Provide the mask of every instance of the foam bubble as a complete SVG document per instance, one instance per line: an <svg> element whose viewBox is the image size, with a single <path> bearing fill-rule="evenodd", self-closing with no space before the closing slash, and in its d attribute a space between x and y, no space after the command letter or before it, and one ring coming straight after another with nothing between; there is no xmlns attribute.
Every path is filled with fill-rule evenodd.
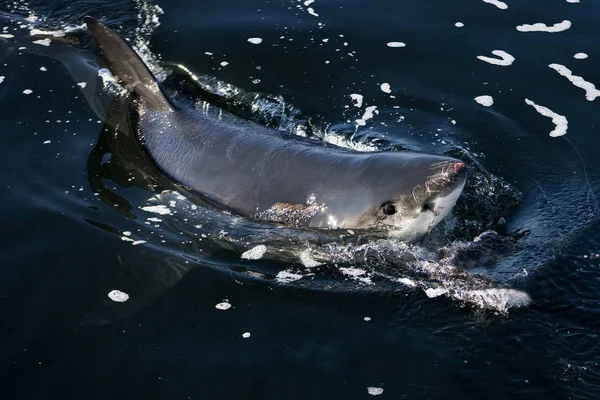
<svg viewBox="0 0 600 400"><path fill-rule="evenodd" d="M249 38L246 40L250 43L257 45L261 43L262 43L263 39L261 38L255 37L253 38Z"/></svg>
<svg viewBox="0 0 600 400"><path fill-rule="evenodd" d="M30 89L25 89L22 93L26 95L28 95L32 93L33 91Z"/></svg>
<svg viewBox="0 0 600 400"><path fill-rule="evenodd" d="M525 99L526 104L533 106L541 115L552 118L552 122L556 125L556 128L549 133L549 136L554 137L564 136L567 132L568 124L567 118L563 116L558 114L543 106L538 105L529 99Z"/></svg>
<svg viewBox="0 0 600 400"><path fill-rule="evenodd" d="M367 391L369 395L377 396L382 394L384 390L383 388L377 387L369 387L368 386Z"/></svg>
<svg viewBox="0 0 600 400"><path fill-rule="evenodd" d="M474 99L476 102L484 106L488 107L492 106L494 102L492 96L486 95L481 95L483 96L479 96Z"/></svg>
<svg viewBox="0 0 600 400"><path fill-rule="evenodd" d="M518 308L528 306L531 302L530 296L525 292L513 289L495 288L488 288L490 289L476 290L469 290L460 294L461 299L475 304L481 308L487 308L505 312L510 308Z"/></svg>
<svg viewBox="0 0 600 400"><path fill-rule="evenodd" d="M63 37L66 35L65 31L51 31L36 29L31 29L30 31L30 35L33 36L40 35L58 37Z"/></svg>
<svg viewBox="0 0 600 400"><path fill-rule="evenodd" d="M0 76L0 83L4 82L5 78L5 76Z"/></svg>
<svg viewBox="0 0 600 400"><path fill-rule="evenodd" d="M496 58L489 57L483 56L477 56L477 58L481 60L489 63L494 65L505 66L510 66L514 62L515 58L507 52L500 50L493 50L491 53L501 58L500 59Z"/></svg>
<svg viewBox="0 0 600 400"><path fill-rule="evenodd" d="M318 262L312 257L310 249L306 249L301 253L299 257L301 262L305 267L310 268L322 265L322 263Z"/></svg>
<svg viewBox="0 0 600 400"><path fill-rule="evenodd" d="M248 338L252 335L251 334L250 332L246 332L242 334L242 337L244 338Z"/></svg>
<svg viewBox="0 0 600 400"><path fill-rule="evenodd" d="M350 94L351 99L354 101L353 105L360 108L362 106L363 102L363 96L359 94Z"/></svg>
<svg viewBox="0 0 600 400"><path fill-rule="evenodd" d="M371 284L372 282L371 278L368 275L367 271L359 268L347 267L341 267L343 268L339 268L339 271L343 273L345 275L352 278L353 279L360 281L364 283Z"/></svg>
<svg viewBox="0 0 600 400"><path fill-rule="evenodd" d="M588 55L585 53L576 53L573 57L576 59L584 59L588 58Z"/></svg>
<svg viewBox="0 0 600 400"><path fill-rule="evenodd" d="M596 89L595 85L591 83L584 80L581 76L577 76L573 75L571 70L564 66L559 64L550 64L549 67L557 71L560 75L566 77L574 85L585 90L586 92L586 99L589 101L595 101L596 97L600 96L600 91Z"/></svg>
<svg viewBox="0 0 600 400"><path fill-rule="evenodd" d="M241 259L256 260L261 259L264 255L267 249L268 248L264 245L259 245L243 253L240 257Z"/></svg>
<svg viewBox="0 0 600 400"><path fill-rule="evenodd" d="M464 27L464 23L460 22L456 22L455 25L455 27L462 28L460 27Z"/></svg>
<svg viewBox="0 0 600 400"><path fill-rule="evenodd" d="M565 31L571 27L571 23L568 19L563 21L555 24L551 26L547 26L546 24L542 23L536 23L531 25L527 24L520 25L515 28L521 32L546 32L553 33Z"/></svg>
<svg viewBox="0 0 600 400"><path fill-rule="evenodd" d="M108 296L112 301L117 302L121 302L119 303L125 302L129 299L129 295L127 293L117 290L113 290L108 293Z"/></svg>
<svg viewBox="0 0 600 400"><path fill-rule="evenodd" d="M403 42L388 42L387 45L388 47L397 48L401 47L405 47L407 45Z"/></svg>
<svg viewBox="0 0 600 400"><path fill-rule="evenodd" d="M398 278L397 281L406 285L410 287L416 287L417 285L414 281L408 278Z"/></svg>
<svg viewBox="0 0 600 400"><path fill-rule="evenodd" d="M51 45L51 39L47 38L45 39L37 40L32 42L32 43L48 47Z"/></svg>
<svg viewBox="0 0 600 400"><path fill-rule="evenodd" d="M227 310L231 308L231 304L228 302L222 302L217 304L216 303L215 308L216 308L220 310Z"/></svg>
<svg viewBox="0 0 600 400"><path fill-rule="evenodd" d="M380 89L385 93L391 93L391 88L389 83L383 83L380 85Z"/></svg>
<svg viewBox="0 0 600 400"><path fill-rule="evenodd" d="M494 5L500 9L504 9L503 10L508 8L508 5L505 3L501 1L497 0L483 0L483 2L488 3Z"/></svg>
<svg viewBox="0 0 600 400"><path fill-rule="evenodd" d="M171 210L167 207L163 205L157 205L155 206L147 206L140 208L143 210L148 212L155 213L161 215L172 215Z"/></svg>
<svg viewBox="0 0 600 400"><path fill-rule="evenodd" d="M360 119L355 120L356 124L360 126L364 126L366 125L366 121L373 118L374 114L378 114L377 107L378 106L369 106L368 108L367 106L363 115Z"/></svg>
<svg viewBox="0 0 600 400"><path fill-rule="evenodd" d="M87 86L87 83L85 82L81 82L76 84L83 89Z"/></svg>
<svg viewBox="0 0 600 400"><path fill-rule="evenodd" d="M429 288L425 290L426 295L430 298L434 298L444 294L448 292L448 290L443 288Z"/></svg>
<svg viewBox="0 0 600 400"><path fill-rule="evenodd" d="M288 283L296 281L302 279L305 275L294 273L290 271L286 270L282 271L280 271L276 274L275 280L281 283Z"/></svg>

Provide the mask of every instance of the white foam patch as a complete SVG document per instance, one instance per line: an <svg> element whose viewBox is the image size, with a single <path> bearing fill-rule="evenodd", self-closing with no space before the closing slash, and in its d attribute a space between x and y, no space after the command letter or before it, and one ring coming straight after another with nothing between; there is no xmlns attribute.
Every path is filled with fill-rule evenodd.
<svg viewBox="0 0 600 400"><path fill-rule="evenodd" d="M306 249L300 254L299 258L301 262L305 267L310 268L321 265L323 264L317 261L312 257L310 249Z"/></svg>
<svg viewBox="0 0 600 400"><path fill-rule="evenodd" d="M45 39L38 40L31 42L34 44L36 44L48 47L51 45L51 39L47 38Z"/></svg>
<svg viewBox="0 0 600 400"><path fill-rule="evenodd" d="M385 93L391 93L391 88L389 83L382 83L380 86L381 91L383 91Z"/></svg>
<svg viewBox="0 0 600 400"><path fill-rule="evenodd" d="M516 29L521 32L546 32L553 33L562 32L567 30L571 27L571 23L568 19L563 21L555 24L551 26L547 26L546 24L542 23L537 23L529 25L530 24L525 24L517 26Z"/></svg>
<svg viewBox="0 0 600 400"><path fill-rule="evenodd" d="M253 38L248 38L247 40L248 42L256 45L261 44L263 40L262 38L255 37Z"/></svg>
<svg viewBox="0 0 600 400"><path fill-rule="evenodd" d="M106 68L102 68L98 70L98 75L102 80L103 87L112 94L117 95L126 95L126 89L121 86L115 79L111 72Z"/></svg>
<svg viewBox="0 0 600 400"><path fill-rule="evenodd" d="M448 291L447 289L443 288L429 288L425 290L426 295L430 298L434 298L447 293Z"/></svg>
<svg viewBox="0 0 600 400"><path fill-rule="evenodd" d="M227 310L231 308L231 304L228 302L222 302L217 304L216 303L215 308L216 308L220 310Z"/></svg>
<svg viewBox="0 0 600 400"><path fill-rule="evenodd" d="M113 301L123 303L121 302L125 302L129 299L129 295L127 293L117 290L113 290L108 293L108 297Z"/></svg>
<svg viewBox="0 0 600 400"><path fill-rule="evenodd" d="M565 0L569 3L580 3L580 0Z"/></svg>
<svg viewBox="0 0 600 400"><path fill-rule="evenodd" d="M508 5L505 3L501 1L497 0L483 0L483 2L488 3L494 5L500 9L504 9L503 10L508 8Z"/></svg>
<svg viewBox="0 0 600 400"><path fill-rule="evenodd" d="M477 58L481 60L489 63L494 65L505 66L510 66L514 62L515 58L507 52L500 50L495 50L490 53L497 56L501 59L484 56L477 56Z"/></svg>
<svg viewBox="0 0 600 400"><path fill-rule="evenodd" d="M493 288L478 290L472 290L466 291L456 296L459 300L467 301L476 305L481 308L494 309L505 313L510 308L518 308L528 306L531 302L530 296L525 292L513 289Z"/></svg>
<svg viewBox="0 0 600 400"><path fill-rule="evenodd" d="M246 338L250 338L251 334L250 332L246 332L242 334L242 337L246 339Z"/></svg>
<svg viewBox="0 0 600 400"><path fill-rule="evenodd" d="M5 78L5 76L0 76L0 83L4 82Z"/></svg>
<svg viewBox="0 0 600 400"><path fill-rule="evenodd" d="M405 47L407 45L403 42L388 42L387 45L388 47L397 48L401 47Z"/></svg>
<svg viewBox="0 0 600 400"><path fill-rule="evenodd" d="M360 126L364 126L366 125L366 121L373 118L375 114L378 114L377 106L369 106L368 108L367 106L363 115L360 119L355 120L356 124Z"/></svg>
<svg viewBox="0 0 600 400"><path fill-rule="evenodd" d="M356 107L362 107L363 101L363 96L359 94L350 94L350 96L354 103L352 104Z"/></svg>
<svg viewBox="0 0 600 400"><path fill-rule="evenodd" d="M367 388L367 392L369 395L376 396L380 395L383 393L384 389L379 387L369 387Z"/></svg>
<svg viewBox="0 0 600 400"><path fill-rule="evenodd" d="M406 285L410 287L416 287L417 285L414 281L408 278L398 278L397 281Z"/></svg>
<svg viewBox="0 0 600 400"><path fill-rule="evenodd" d="M67 34L66 33L65 31L51 31L36 29L31 29L30 31L30 35L33 36L40 35L58 37L63 37Z"/></svg>
<svg viewBox="0 0 600 400"><path fill-rule="evenodd" d="M229 63L225 61L224 61L219 64L223 67L224 67L228 65Z"/></svg>
<svg viewBox="0 0 600 400"><path fill-rule="evenodd" d="M298 274L287 270L283 270L285 271L279 271L274 279L278 282L283 283L288 283L296 281L302 279L305 275Z"/></svg>
<svg viewBox="0 0 600 400"><path fill-rule="evenodd" d="M318 14L314 11L314 9L309 7L307 10L307 11L309 14L314 16L317 17L320 15Z"/></svg>
<svg viewBox="0 0 600 400"><path fill-rule="evenodd" d="M49 140L47 140L42 143L46 145L47 144L51 144L51 141Z"/></svg>
<svg viewBox="0 0 600 400"><path fill-rule="evenodd" d="M253 260L257 260L262 258L266 252L267 248L265 245L259 245L243 253L240 257L240 258L244 259Z"/></svg>
<svg viewBox="0 0 600 400"><path fill-rule="evenodd" d="M584 89L586 92L586 99L589 101L595 101L596 97L600 96L600 91L596 89L595 85L591 83L586 81L580 76L573 75L571 70L564 66L559 64L550 64L549 67L557 71L560 75L565 77L575 86Z"/></svg>
<svg viewBox="0 0 600 400"><path fill-rule="evenodd" d="M76 84L83 89L87 86L87 83L85 82L81 82Z"/></svg>
<svg viewBox="0 0 600 400"><path fill-rule="evenodd" d="M476 102L484 106L489 107L493 105L494 101L493 102L493 97L488 95L484 95L474 98L474 99Z"/></svg>
<svg viewBox="0 0 600 400"><path fill-rule="evenodd" d="M541 115L551 118L553 123L556 125L556 128L549 133L549 136L554 137L564 136L567 132L568 126L568 122L565 116L560 115L543 106L541 106L528 99L525 99L526 104L533 106Z"/></svg>
<svg viewBox="0 0 600 400"><path fill-rule="evenodd" d="M363 320L367 322L371 321L371 317L366 316L366 317L363 318Z"/></svg>
<svg viewBox="0 0 600 400"><path fill-rule="evenodd" d="M148 243L144 240L135 240L130 238L126 236L122 236L121 239L121 240L129 242L131 242L133 246L138 245L146 243ZM124 233L125 235L125 232Z"/></svg>
<svg viewBox="0 0 600 400"><path fill-rule="evenodd" d="M373 283L371 279L368 275L367 271L359 268L347 267L343 267L338 269L343 274L356 280L369 284Z"/></svg>
<svg viewBox="0 0 600 400"><path fill-rule="evenodd" d="M325 142L333 144L337 146L342 147L353 149L362 152L370 152L379 150L378 147L370 145L366 143L358 142L353 141L352 139L342 135L334 133L326 132L322 138Z"/></svg>
<svg viewBox="0 0 600 400"><path fill-rule="evenodd" d="M34 92L30 89L25 89L22 93L26 95L28 95Z"/></svg>
<svg viewBox="0 0 600 400"><path fill-rule="evenodd" d="M588 58L588 55L585 53L576 53L573 57L576 59L584 59Z"/></svg>
<svg viewBox="0 0 600 400"><path fill-rule="evenodd" d="M152 222L156 222L157 223L162 222L162 219L153 217L148 217L147 220Z"/></svg>
<svg viewBox="0 0 600 400"><path fill-rule="evenodd" d="M148 212L155 213L161 215L172 215L171 210L167 207L163 205L157 205L155 206L147 206L140 208L143 210Z"/></svg>
<svg viewBox="0 0 600 400"><path fill-rule="evenodd" d="M14 35L10 34L0 34L0 38L11 39L9 38L14 38Z"/></svg>
<svg viewBox="0 0 600 400"><path fill-rule="evenodd" d="M43 72L47 71L47 68L43 66L41 68L40 66L40 71L45 71Z"/></svg>
<svg viewBox="0 0 600 400"><path fill-rule="evenodd" d="M464 23L460 22L456 22L455 25L455 27L462 28L460 27L464 27Z"/></svg>

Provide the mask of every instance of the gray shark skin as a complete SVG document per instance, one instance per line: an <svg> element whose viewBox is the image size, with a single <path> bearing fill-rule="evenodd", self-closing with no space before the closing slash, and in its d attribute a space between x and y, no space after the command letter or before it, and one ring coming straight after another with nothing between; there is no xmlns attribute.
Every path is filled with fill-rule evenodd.
<svg viewBox="0 0 600 400"><path fill-rule="evenodd" d="M101 56L117 81L128 92L129 100L123 104L129 108L131 128L154 163L166 176L190 190L231 211L247 218L305 228L362 229L382 232L407 240L415 239L427 233L449 213L460 195L465 183L467 169L461 161L448 157L406 152L383 152L363 153L291 135L222 112L218 117L175 104L164 94L156 80L140 58L118 34L91 17L86 17L85 21L97 44Z"/></svg>

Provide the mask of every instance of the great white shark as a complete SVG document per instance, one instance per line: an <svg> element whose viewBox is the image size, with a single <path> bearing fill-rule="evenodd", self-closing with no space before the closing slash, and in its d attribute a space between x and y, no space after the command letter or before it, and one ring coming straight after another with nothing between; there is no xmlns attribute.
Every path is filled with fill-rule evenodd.
<svg viewBox="0 0 600 400"><path fill-rule="evenodd" d="M406 240L413 240L427 233L448 215L462 192L466 178L466 165L459 160L443 156L410 152L360 152L295 136L242 119L223 111L218 117L197 110L168 98L153 75L135 51L114 31L90 16L83 19L95 40L102 59L128 98L122 103L126 110L128 124L151 159L166 176L207 200L246 218L307 228L360 229L382 232Z"/></svg>

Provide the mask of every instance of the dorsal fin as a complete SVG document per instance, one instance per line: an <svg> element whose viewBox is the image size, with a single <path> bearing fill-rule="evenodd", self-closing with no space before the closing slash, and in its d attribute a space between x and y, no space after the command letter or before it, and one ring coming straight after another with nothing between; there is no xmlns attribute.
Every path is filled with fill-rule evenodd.
<svg viewBox="0 0 600 400"><path fill-rule="evenodd" d="M161 90L156 80L144 63L131 47L115 32L105 25L90 16L86 16L84 20L89 30L92 34L96 42L102 57L105 62L117 81L126 89L130 92L135 93L145 106L153 110L162 111L168 111L174 108L168 99Z"/></svg>

